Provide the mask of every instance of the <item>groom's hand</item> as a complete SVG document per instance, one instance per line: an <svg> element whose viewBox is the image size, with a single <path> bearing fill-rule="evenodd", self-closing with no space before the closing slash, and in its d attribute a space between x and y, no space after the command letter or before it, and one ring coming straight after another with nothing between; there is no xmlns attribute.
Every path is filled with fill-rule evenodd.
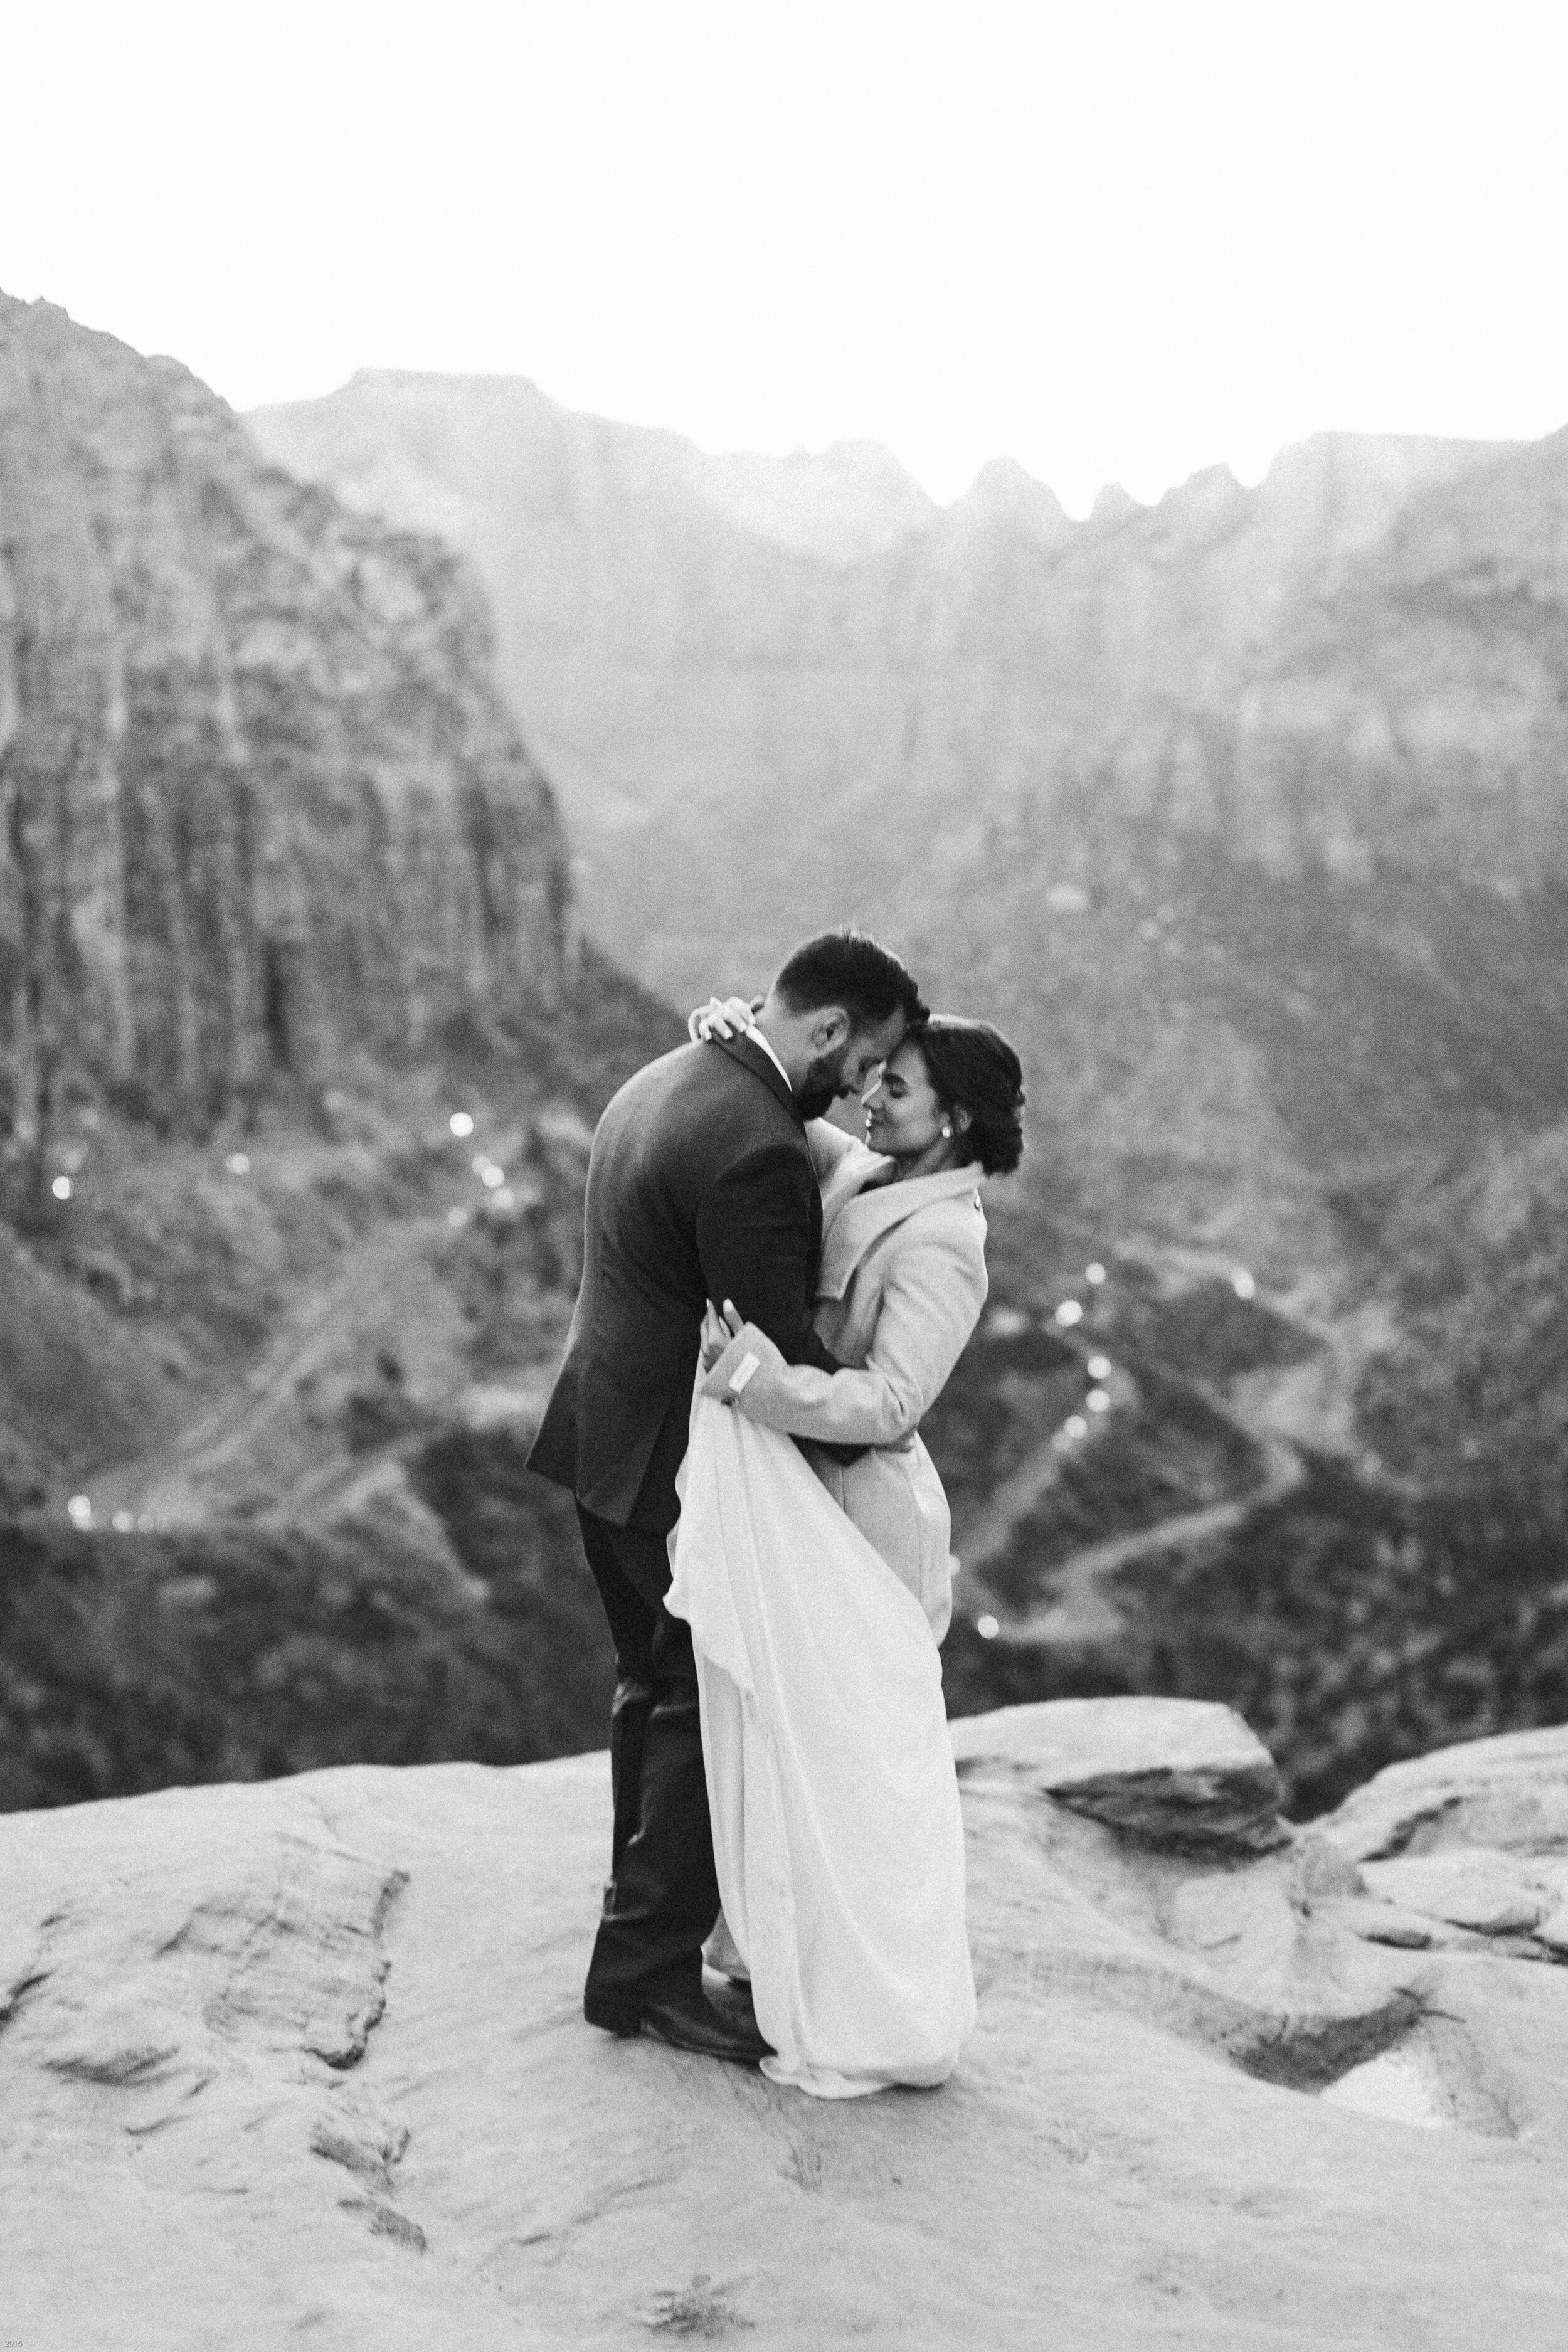
<svg viewBox="0 0 1568 2352"><path fill-rule="evenodd" d="M841 1369L819 1339L810 1318L816 1272L814 1197L817 1188L808 1151L782 1140L763 1142L733 1162L710 1188L699 1208L696 1236L704 1289L710 1299L736 1301L743 1322L749 1319L777 1346L788 1363L805 1362L829 1372Z"/></svg>
<svg viewBox="0 0 1568 2352"><path fill-rule="evenodd" d="M704 1373L710 1371L735 1338L744 1327L744 1319L731 1300L725 1299L722 1314L710 1298L706 1303L701 1332L701 1363Z"/></svg>

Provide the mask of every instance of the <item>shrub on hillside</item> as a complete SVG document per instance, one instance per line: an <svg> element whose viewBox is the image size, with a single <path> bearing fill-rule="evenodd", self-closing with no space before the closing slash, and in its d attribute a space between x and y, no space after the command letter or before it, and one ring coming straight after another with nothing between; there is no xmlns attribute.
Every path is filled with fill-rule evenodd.
<svg viewBox="0 0 1568 2352"><path fill-rule="evenodd" d="M535 1579L513 1580L501 1604L464 1592L442 1561L378 1526L312 1533L237 1528L157 1537L81 1532L40 1522L0 1528L0 1811L131 1794L170 1785L268 1778L346 1762L417 1764L464 1759L504 1766L598 1746L604 1738L614 1665L592 1581L550 1492L544 1488Z"/></svg>

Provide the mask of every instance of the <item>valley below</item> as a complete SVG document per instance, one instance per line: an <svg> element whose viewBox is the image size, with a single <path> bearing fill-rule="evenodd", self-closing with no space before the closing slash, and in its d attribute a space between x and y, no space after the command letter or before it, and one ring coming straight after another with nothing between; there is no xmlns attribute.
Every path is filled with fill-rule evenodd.
<svg viewBox="0 0 1568 2352"><path fill-rule="evenodd" d="M331 1134L279 1118L242 1137L156 1147L98 1129L65 1219L9 1246L11 1265L52 1318L34 1324L25 1395L56 1398L47 1436L22 1451L22 1390L11 1391L8 1519L0 1533L0 1803L22 1808L354 1762L525 1761L601 1745L614 1664L568 1499L523 1467L571 1310L594 1087L544 1096L506 1066L416 1072L333 1100ZM1226 1699L1268 1739L1297 1818L1326 1810L1384 1764L1438 1744L1568 1716L1568 1591L1556 1554L1481 1528L1369 1452L1347 1404L1369 1337L1366 1315L1314 1324L1265 1300L1248 1270L1102 1244L1086 1276L1080 1235L1030 1221L1031 1278L1012 1268L925 1432L951 1492L961 1573L944 1664L951 1713L1039 1699L1138 1692ZM135 1434L104 1423L128 1401L103 1371L123 1360L156 1370Z"/></svg>

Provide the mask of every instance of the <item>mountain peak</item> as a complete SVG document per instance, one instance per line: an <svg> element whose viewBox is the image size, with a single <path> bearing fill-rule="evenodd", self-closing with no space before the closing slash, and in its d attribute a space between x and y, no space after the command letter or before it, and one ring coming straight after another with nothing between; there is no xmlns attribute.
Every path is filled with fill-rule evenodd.
<svg viewBox="0 0 1568 2352"><path fill-rule="evenodd" d="M1147 509L1119 482L1106 484L1097 494L1091 509L1090 520L1095 524L1114 526L1146 512Z"/></svg>
<svg viewBox="0 0 1568 2352"><path fill-rule="evenodd" d="M1227 464L1220 463L1196 471L1183 483L1168 489L1160 501L1161 507L1184 514L1220 510L1246 501L1247 493Z"/></svg>
<svg viewBox="0 0 1568 2352"><path fill-rule="evenodd" d="M502 373L451 373L436 370L386 368L363 366L355 369L339 393L359 391L440 390L447 393L455 388L490 394L504 392L525 395L539 395L539 387L533 380L520 374Z"/></svg>
<svg viewBox="0 0 1568 2352"><path fill-rule="evenodd" d="M857 560L878 553L929 528L938 513L935 503L888 447L873 440L833 441L817 453L800 446L783 457L751 452L700 455L700 478L704 495L731 520L753 533L795 550L837 562Z"/></svg>
<svg viewBox="0 0 1568 2352"><path fill-rule="evenodd" d="M1054 541L1065 536L1073 527L1055 492L1014 458L1000 456L983 464L970 487L947 510L951 519L963 521L1012 523L1043 541Z"/></svg>

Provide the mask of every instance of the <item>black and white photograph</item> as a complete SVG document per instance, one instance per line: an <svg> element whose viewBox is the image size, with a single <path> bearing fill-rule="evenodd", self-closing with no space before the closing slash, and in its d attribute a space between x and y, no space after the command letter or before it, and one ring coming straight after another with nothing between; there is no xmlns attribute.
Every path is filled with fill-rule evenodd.
<svg viewBox="0 0 1568 2352"><path fill-rule="evenodd" d="M1568 2341L1568 17L1544 0L265 0L0 1L0 2352L631 2352L689 2340L782 2352L1495 2352Z"/></svg>

